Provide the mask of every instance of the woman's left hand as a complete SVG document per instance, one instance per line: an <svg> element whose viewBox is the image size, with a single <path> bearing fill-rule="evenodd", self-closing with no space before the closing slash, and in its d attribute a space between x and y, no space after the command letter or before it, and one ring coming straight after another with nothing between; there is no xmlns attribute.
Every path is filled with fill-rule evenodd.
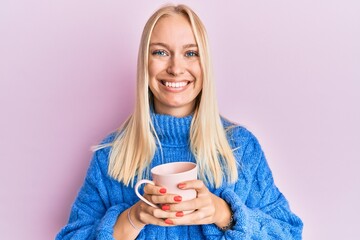
<svg viewBox="0 0 360 240"><path fill-rule="evenodd" d="M227 203L222 199L215 195L211 193L205 185L201 180L185 181L177 186L181 189L193 189L197 192L197 196L195 199L178 203L172 204L166 204L168 211L175 212L194 211L179 218L170 218L165 220L166 223L170 225L195 225L210 224L215 223L218 227L222 227L226 226L229 222L231 217L231 210Z"/></svg>

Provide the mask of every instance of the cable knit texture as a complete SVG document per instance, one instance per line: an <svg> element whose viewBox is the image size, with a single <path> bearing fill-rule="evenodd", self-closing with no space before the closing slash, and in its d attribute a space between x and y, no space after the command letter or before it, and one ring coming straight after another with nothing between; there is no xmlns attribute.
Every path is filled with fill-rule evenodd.
<svg viewBox="0 0 360 240"><path fill-rule="evenodd" d="M214 224L194 226L183 226L163 227L152 225L145 226L136 239L143 240L158 240L169 239L173 240L202 239L214 240L223 239L237 240L242 239L256 240L277 239L301 239L303 225L301 220L291 212L287 201L275 185L272 175L264 155L257 140L249 131L242 127L236 126L227 132L227 137L238 163L239 180L234 184L225 183L219 188L208 187L211 192L225 200L233 211L235 224L231 229L224 232L218 229ZM110 147L96 151L92 159L83 185L73 205L68 223L56 236L56 240L67 239L113 239L113 228L117 219L120 214L139 200L131 186L127 187L112 178L108 174L108 159ZM163 163L181 161L196 162L189 148L190 127L193 116L178 118L166 115L153 114L152 119L162 147L157 149L150 168ZM104 139L103 144L114 140L115 132ZM222 119L224 128L231 126L230 122Z"/></svg>

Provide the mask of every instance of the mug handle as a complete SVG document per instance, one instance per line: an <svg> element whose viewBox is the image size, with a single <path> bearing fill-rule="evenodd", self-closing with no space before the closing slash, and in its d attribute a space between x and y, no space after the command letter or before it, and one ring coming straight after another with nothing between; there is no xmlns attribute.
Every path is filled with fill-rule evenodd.
<svg viewBox="0 0 360 240"><path fill-rule="evenodd" d="M139 190L140 185L145 184L143 183L148 183L154 185L156 184L153 181L145 179L138 181L135 186L135 192L136 194L142 201L155 208L160 208L154 204L153 203L149 201L140 194L138 188Z"/></svg>

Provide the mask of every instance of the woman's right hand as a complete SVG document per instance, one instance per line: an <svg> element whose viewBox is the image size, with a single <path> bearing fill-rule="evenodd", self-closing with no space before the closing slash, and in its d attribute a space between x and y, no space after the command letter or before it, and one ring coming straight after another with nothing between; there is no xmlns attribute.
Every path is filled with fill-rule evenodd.
<svg viewBox="0 0 360 240"><path fill-rule="evenodd" d="M170 194L166 194L166 189L158 186L147 184L144 188L144 197L149 201L159 206L159 208L155 208L151 206L140 200L130 208L123 212L118 219L114 227L114 233L113 235L115 239L130 240L135 239L138 235L143 227L148 224L163 226L168 226L173 224L171 222L167 223L165 219L182 217L184 214L181 212L174 212L168 211L169 204L179 203L181 200L178 195ZM163 209L161 208L163 205Z"/></svg>
<svg viewBox="0 0 360 240"><path fill-rule="evenodd" d="M130 216L135 225L135 221L140 225L139 227L149 224L163 226L169 226L164 219L181 217L184 215L183 212L172 212L167 210L168 204L181 203L181 197L177 195L171 194L167 194L165 188L159 186L155 186L151 184L146 184L144 188L144 197L149 201L159 206L159 208L155 208L147 204L141 200L135 204L132 208L131 214Z"/></svg>

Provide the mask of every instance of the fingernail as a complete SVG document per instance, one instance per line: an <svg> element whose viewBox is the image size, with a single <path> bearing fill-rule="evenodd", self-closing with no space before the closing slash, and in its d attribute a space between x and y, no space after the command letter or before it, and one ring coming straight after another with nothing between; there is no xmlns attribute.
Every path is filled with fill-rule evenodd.
<svg viewBox="0 0 360 240"><path fill-rule="evenodd" d="M174 199L176 202L181 202L182 201L182 197L180 196L175 196Z"/></svg>
<svg viewBox="0 0 360 240"><path fill-rule="evenodd" d="M166 189L165 188L161 188L159 191L160 193L165 194L166 193Z"/></svg>
<svg viewBox="0 0 360 240"><path fill-rule="evenodd" d="M172 225L173 223L173 221L169 219L167 219L166 218L165 223L168 224Z"/></svg>
<svg viewBox="0 0 360 240"><path fill-rule="evenodd" d="M162 210L166 211L164 210L170 210L170 206L168 205L162 205Z"/></svg>
<svg viewBox="0 0 360 240"><path fill-rule="evenodd" d="M183 217L184 215L185 214L181 211L182 212L177 212L176 215L178 217Z"/></svg>
<svg viewBox="0 0 360 240"><path fill-rule="evenodd" d="M186 184L182 183L180 183L179 185L178 183L178 188L182 189L186 187Z"/></svg>

